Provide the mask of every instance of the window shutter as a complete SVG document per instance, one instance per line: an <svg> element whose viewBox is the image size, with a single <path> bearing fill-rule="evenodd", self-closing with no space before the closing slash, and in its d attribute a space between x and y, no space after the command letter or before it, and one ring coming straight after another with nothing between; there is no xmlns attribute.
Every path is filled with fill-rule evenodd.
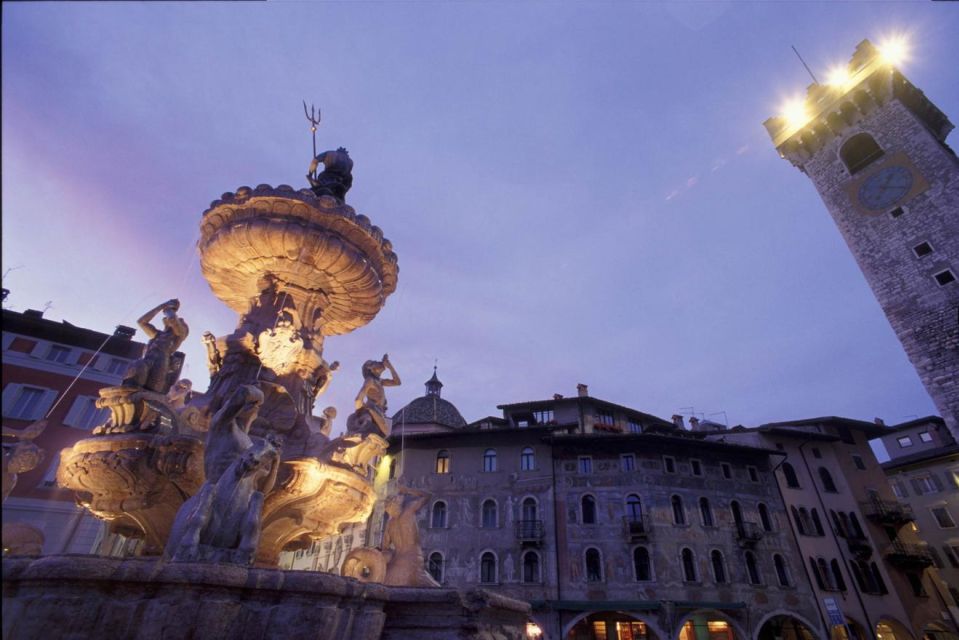
<svg viewBox="0 0 959 640"><path fill-rule="evenodd" d="M936 473L930 473L930 476L934 485L935 485L938 492L941 492L945 489L940 479Z"/></svg>
<svg viewBox="0 0 959 640"><path fill-rule="evenodd" d="M36 405L33 415L30 419L37 420L45 416L53 404L59 394L57 390L46 389L43 397Z"/></svg>
<svg viewBox="0 0 959 640"><path fill-rule="evenodd" d="M8 412L12 410L16 399L24 385L13 383L9 383L3 388L2 397L3 416L9 416Z"/></svg>
<svg viewBox="0 0 959 640"><path fill-rule="evenodd" d="M924 494L923 486L919 480L913 477L910 481L916 494L920 496Z"/></svg>
<svg viewBox="0 0 959 640"><path fill-rule="evenodd" d="M50 346L50 343L41 340L36 342L29 355L34 358L44 358L49 350Z"/></svg>
<svg viewBox="0 0 959 640"><path fill-rule="evenodd" d="M85 402L85 396L76 396L66 416L63 421L64 425L72 427L78 427L78 421L82 415Z"/></svg>

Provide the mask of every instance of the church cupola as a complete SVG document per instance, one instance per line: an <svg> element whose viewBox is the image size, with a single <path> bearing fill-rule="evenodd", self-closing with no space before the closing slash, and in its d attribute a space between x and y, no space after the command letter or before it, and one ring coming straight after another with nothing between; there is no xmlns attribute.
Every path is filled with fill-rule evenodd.
<svg viewBox="0 0 959 640"><path fill-rule="evenodd" d="M434 396L438 398L441 397L441 390L444 384L437 378L436 366L434 366L434 371L432 377L425 383L426 389L426 396Z"/></svg>

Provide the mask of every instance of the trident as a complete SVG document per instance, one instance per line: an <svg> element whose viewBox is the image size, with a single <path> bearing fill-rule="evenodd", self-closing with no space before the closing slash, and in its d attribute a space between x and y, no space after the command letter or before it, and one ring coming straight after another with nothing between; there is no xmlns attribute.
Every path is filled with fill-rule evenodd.
<svg viewBox="0 0 959 640"><path fill-rule="evenodd" d="M313 157L316 157L316 139L315 135L317 130L317 126L321 120L321 114L320 110L316 110L312 103L307 111L307 106L304 99L303 103L304 111L306 118L311 122L311 130L313 137Z"/></svg>

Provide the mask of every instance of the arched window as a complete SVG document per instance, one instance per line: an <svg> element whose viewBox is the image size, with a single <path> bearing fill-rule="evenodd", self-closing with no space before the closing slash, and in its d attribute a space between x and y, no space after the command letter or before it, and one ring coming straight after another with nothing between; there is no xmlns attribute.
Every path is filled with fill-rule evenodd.
<svg viewBox="0 0 959 640"><path fill-rule="evenodd" d="M837 514L834 510L830 510L830 515L833 525L833 529L836 534L841 537L846 537L846 532L842 522Z"/></svg>
<svg viewBox="0 0 959 640"><path fill-rule="evenodd" d="M817 558L818 571L825 586L822 588L829 590L836 590L834 577L826 561L822 558Z"/></svg>
<svg viewBox="0 0 959 640"><path fill-rule="evenodd" d="M875 582L878 589L881 594L887 594L888 590L877 565L874 561L870 566L871 572L873 576Z"/></svg>
<svg viewBox="0 0 959 640"><path fill-rule="evenodd" d="M495 528L497 525L497 506L495 501L491 499L487 499L482 503L481 514L481 524L482 528Z"/></svg>
<svg viewBox="0 0 959 640"><path fill-rule="evenodd" d="M808 535L805 527L805 523L801 513L795 506L791 506L791 511L797 530L800 535Z"/></svg>
<svg viewBox="0 0 959 640"><path fill-rule="evenodd" d="M647 549L643 547L636 547L633 553L633 559L635 578L638 581L648 581L652 579L650 556Z"/></svg>
<svg viewBox="0 0 959 640"><path fill-rule="evenodd" d="M772 522L767 506L762 503L758 503L758 511L760 519L761 524L764 530L765 531L769 532L773 531Z"/></svg>
<svg viewBox="0 0 959 640"><path fill-rule="evenodd" d="M694 556L692 551L688 548L684 548L681 553L681 557L684 577L685 582L697 582L697 575Z"/></svg>
<svg viewBox="0 0 959 640"><path fill-rule="evenodd" d="M524 555L522 561L523 572L521 580L525 583L537 583L541 582L540 573L540 559L538 553L534 551L527 551Z"/></svg>
<svg viewBox="0 0 959 640"><path fill-rule="evenodd" d="M743 527L743 519L740 505L738 501L732 500L730 506L734 520L737 530L741 530Z"/></svg>
<svg viewBox="0 0 959 640"><path fill-rule="evenodd" d="M782 471L787 487L798 489L800 486L796 473L793 467L790 463L784 463L782 466Z"/></svg>
<svg viewBox="0 0 959 640"><path fill-rule="evenodd" d="M535 464L534 450L530 447L525 447L521 453L521 470L526 471L534 470Z"/></svg>
<svg viewBox="0 0 959 640"><path fill-rule="evenodd" d="M595 499L590 495L584 495L581 500L581 508L582 524L596 524L596 506Z"/></svg>
<svg viewBox="0 0 959 640"><path fill-rule="evenodd" d="M485 552L481 555L480 568L480 582L488 584L497 583L497 564L495 555L491 552Z"/></svg>
<svg viewBox="0 0 959 640"><path fill-rule="evenodd" d="M724 561L722 554L719 550L713 550L710 555L713 574L716 584L723 584L727 583L726 571Z"/></svg>
<svg viewBox="0 0 959 640"><path fill-rule="evenodd" d="M818 472L825 492L834 493L838 493L836 486L830 473L825 467L819 467Z"/></svg>
<svg viewBox="0 0 959 640"><path fill-rule="evenodd" d="M446 450L442 450L437 453L436 459L435 472L438 474L446 474L450 473L450 453Z"/></svg>
<svg viewBox="0 0 959 640"><path fill-rule="evenodd" d="M673 495L671 498L671 504L673 513L674 523L678 525L686 525L686 516L681 497L677 495Z"/></svg>
<svg viewBox="0 0 959 640"><path fill-rule="evenodd" d="M447 525L447 506L445 502L441 501L438 501L433 504L431 515L431 528L445 528Z"/></svg>
<svg viewBox="0 0 959 640"><path fill-rule="evenodd" d="M861 591L867 593L871 592L869 582L871 579L871 575L868 571L868 566L865 575L862 570L861 563L858 561L849 560L849 564L850 570L855 582Z"/></svg>
<svg viewBox="0 0 959 640"><path fill-rule="evenodd" d="M840 151L840 157L851 174L856 174L876 160L884 155L884 153L872 136L867 133L860 133L848 139L843 145Z"/></svg>
<svg viewBox="0 0 959 640"><path fill-rule="evenodd" d="M531 497L528 497L523 500L521 508L521 519L524 521L534 521L538 519L537 511L538 513L537 503L535 499Z"/></svg>
<svg viewBox="0 0 959 640"><path fill-rule="evenodd" d="M788 571L784 558L778 554L774 554L774 564L777 576L780 586L790 586L790 583Z"/></svg>
<svg viewBox="0 0 959 640"><path fill-rule="evenodd" d="M443 577L444 563L442 554L438 552L432 552L429 557L427 569L429 573L437 583L443 583Z"/></svg>
<svg viewBox="0 0 959 640"><path fill-rule="evenodd" d="M704 527L714 527L714 518L709 500L705 497L701 497L699 501L699 505L702 523Z"/></svg>
<svg viewBox="0 0 959 640"><path fill-rule="evenodd" d="M822 590L826 590L827 586L825 581L825 577L821 571L819 562L812 557L809 557L810 568L818 586Z"/></svg>
<svg viewBox="0 0 959 640"><path fill-rule="evenodd" d="M813 526L815 527L816 535L820 536L824 536L825 534L823 526L820 517L816 508L813 508L811 511Z"/></svg>
<svg viewBox="0 0 959 640"><path fill-rule="evenodd" d="M483 472L492 472L496 471L497 464L496 463L496 453L495 449L490 448L484 452L483 461Z"/></svg>
<svg viewBox="0 0 959 640"><path fill-rule="evenodd" d="M603 576L601 558L599 551L594 548L588 548L585 553L585 571L588 582L602 582Z"/></svg>
<svg viewBox="0 0 959 640"><path fill-rule="evenodd" d="M756 557L751 551L745 551L745 561L747 574L750 584L755 585L761 584L761 579Z"/></svg>
<svg viewBox="0 0 959 640"><path fill-rule="evenodd" d="M859 539L865 539L865 534L855 513L850 512L849 516L850 524L850 529L854 536Z"/></svg>
<svg viewBox="0 0 959 640"><path fill-rule="evenodd" d="M842 575L840 566L837 560L833 559L830 564L834 577L834 581L837 588L841 591L846 591L846 585L844 579Z"/></svg>

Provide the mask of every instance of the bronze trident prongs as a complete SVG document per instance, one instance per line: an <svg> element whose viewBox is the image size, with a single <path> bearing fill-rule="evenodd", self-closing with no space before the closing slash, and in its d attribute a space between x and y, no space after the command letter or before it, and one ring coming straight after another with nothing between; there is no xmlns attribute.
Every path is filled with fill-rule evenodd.
<svg viewBox="0 0 959 640"><path fill-rule="evenodd" d="M311 104L308 111L305 99L303 102L304 111L306 118L311 122L311 130L313 138L313 157L316 158L316 135L317 127L321 120L321 111L317 109Z"/></svg>

